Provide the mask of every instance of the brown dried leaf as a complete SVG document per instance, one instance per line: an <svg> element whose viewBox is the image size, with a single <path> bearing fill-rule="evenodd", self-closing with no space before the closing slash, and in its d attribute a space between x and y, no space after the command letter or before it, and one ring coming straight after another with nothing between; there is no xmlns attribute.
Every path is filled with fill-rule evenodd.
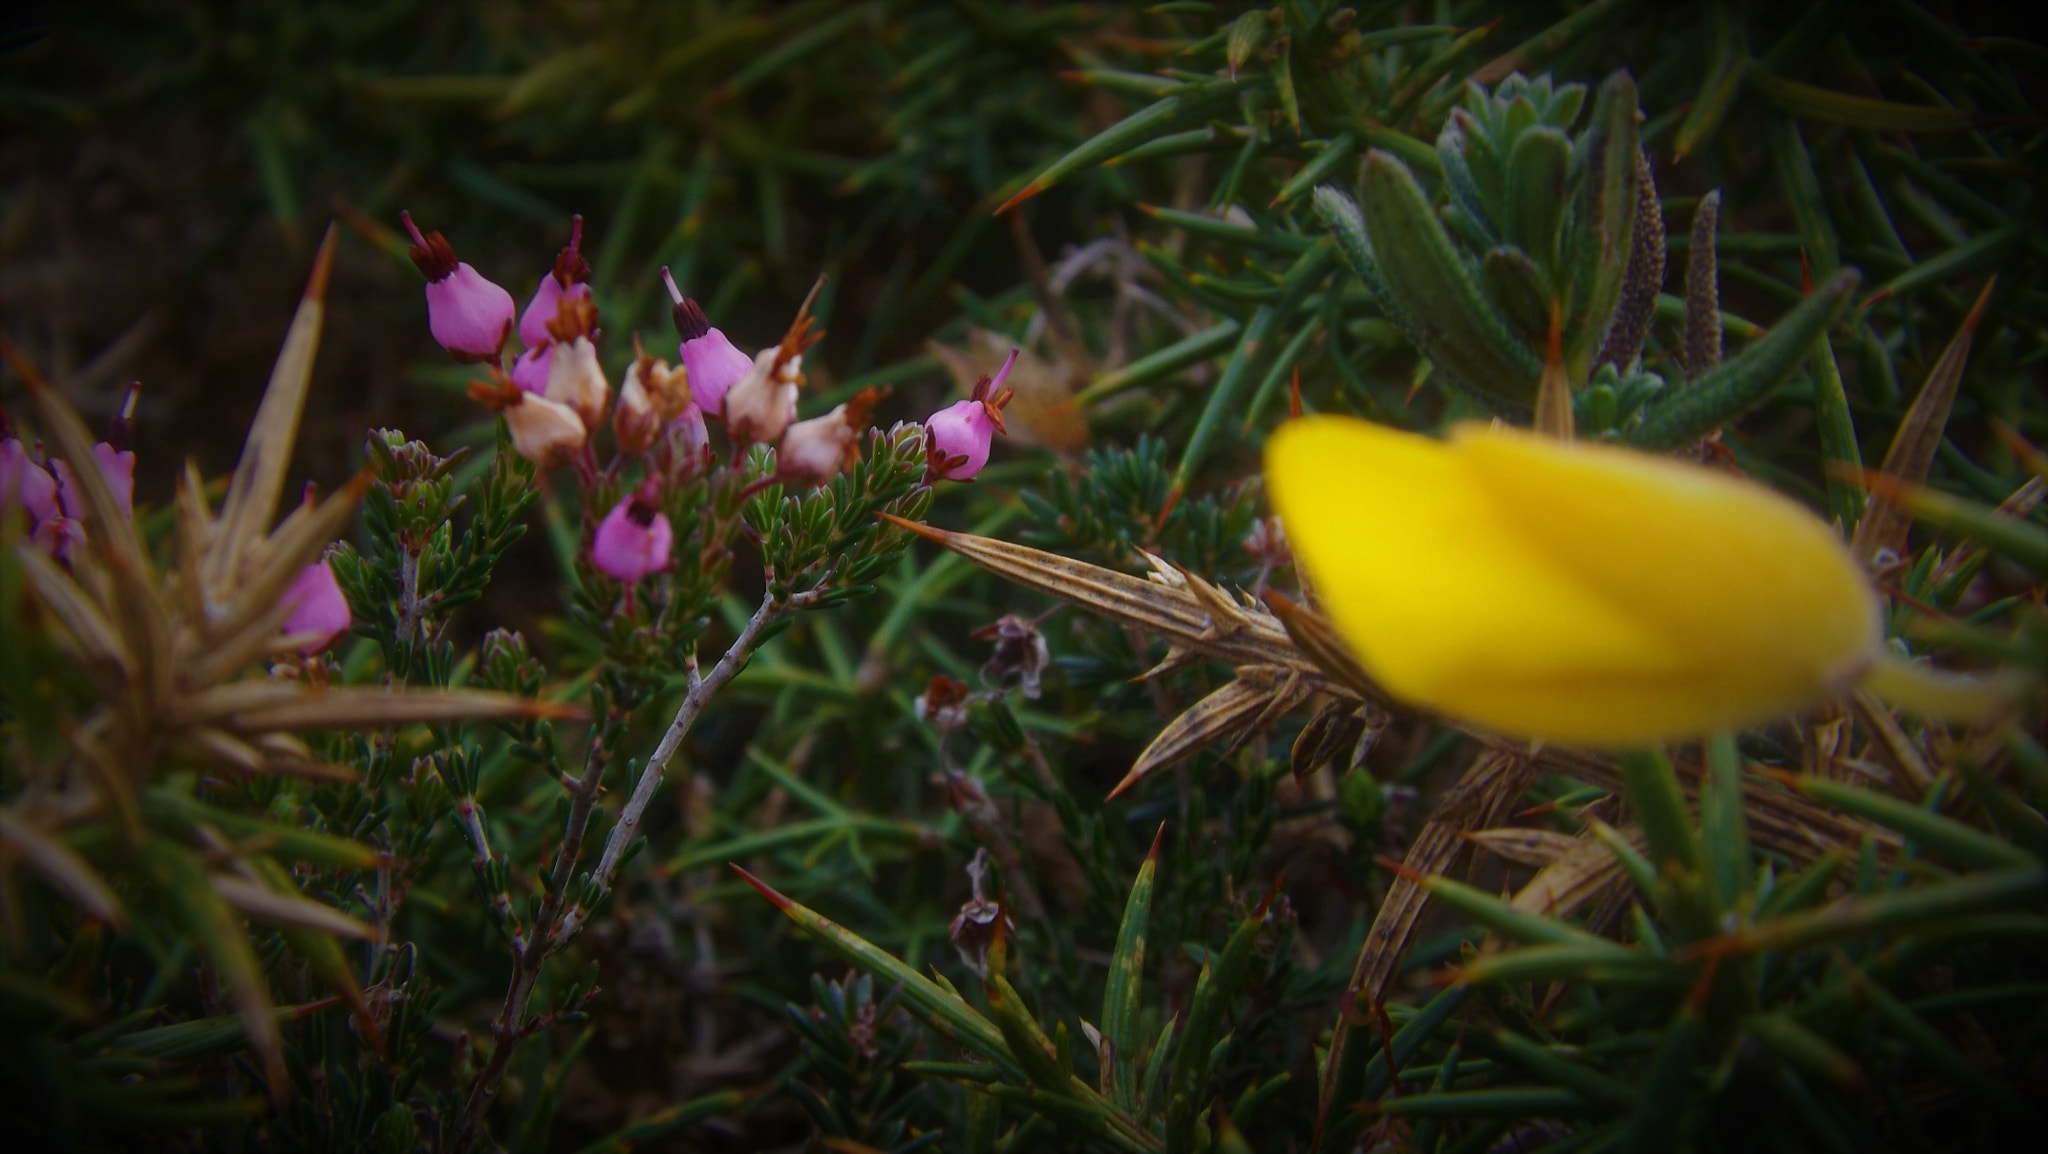
<svg viewBox="0 0 2048 1154"><path fill-rule="evenodd" d="M1126 792L1149 774L1211 745L1233 746L1270 725L1280 716L1306 702L1316 691L1297 670L1268 666L1241 667L1235 680L1196 703L1170 722L1141 753L1128 773L1108 795L1112 799Z"/></svg>
<svg viewBox="0 0 2048 1154"><path fill-rule="evenodd" d="M1463 836L1469 842L1504 860L1515 864L1539 868L1548 866L1581 845L1582 839L1560 831L1533 827L1508 826L1467 832Z"/></svg>
<svg viewBox="0 0 2048 1154"><path fill-rule="evenodd" d="M1385 704L1390 700L1371 682L1327 618L1305 606L1296 604L1277 592L1269 591L1265 597L1299 652L1307 657L1330 680L1333 687L1366 701Z"/></svg>
<svg viewBox="0 0 2048 1154"><path fill-rule="evenodd" d="M1383 1003L1419 924L1429 896L1414 879L1448 872L1466 846L1464 832L1493 825L1515 804L1535 773L1530 759L1523 751L1483 750L1455 785L1440 797L1437 810L1416 837L1369 930L1346 995ZM1319 1091L1318 1130L1323 1127L1337 1096L1336 1081L1351 1028L1349 1017L1340 1013L1335 1024Z"/></svg>
<svg viewBox="0 0 2048 1154"><path fill-rule="evenodd" d="M1906 485L1917 486L1925 482L1948 419L1966 366L1975 329L1981 320L1996 281L1995 275L1987 282L1953 338L1932 369L1897 432L1880 472ZM1853 538L1852 551L1867 564L1884 551L1904 553L1911 514L1874 494L1869 498Z"/></svg>
<svg viewBox="0 0 2048 1154"><path fill-rule="evenodd" d="M1606 844L1592 837L1567 838L1571 847L1542 868L1514 897L1511 904L1520 911L1558 917L1564 917L1600 898L1612 887L1626 882L1626 874L1614 853ZM1615 835L1639 850L1646 845L1639 829L1631 826Z"/></svg>
<svg viewBox="0 0 2048 1154"><path fill-rule="evenodd" d="M1315 667L1298 652L1276 618L1255 606L1232 606L1230 613L1242 617L1242 622L1218 622L1212 615L1216 601L1194 591L1180 571L1169 565L1151 581L1025 546L971 534L952 532L882 514L884 519L939 544L1012 581L1107 618L1165 638L1171 644L1206 658L1238 666L1277 665L1315 674Z"/></svg>

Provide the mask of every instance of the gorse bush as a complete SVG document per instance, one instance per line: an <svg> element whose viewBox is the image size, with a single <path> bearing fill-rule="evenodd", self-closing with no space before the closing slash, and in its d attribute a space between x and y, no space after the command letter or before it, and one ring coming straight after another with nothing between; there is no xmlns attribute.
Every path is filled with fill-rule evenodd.
<svg viewBox="0 0 2048 1154"><path fill-rule="evenodd" d="M0 431L0 1111L38 1148L958 1151L2006 1149L2048 1122L2048 739L2042 257L2038 47L1908 3L1764 7L1584 5L845 5L195 9L184 34L218 49L120 90L75 78L147 54L127 33L21 40L30 83L0 98L47 145L161 90L204 123L235 99L245 191L287 248L336 205L230 474L175 468L145 381L103 402L73 368L71 313L11 309L5 358L23 396ZM356 476L281 509L342 284L400 280L435 424L362 429ZM78 408L113 413L97 441Z"/></svg>

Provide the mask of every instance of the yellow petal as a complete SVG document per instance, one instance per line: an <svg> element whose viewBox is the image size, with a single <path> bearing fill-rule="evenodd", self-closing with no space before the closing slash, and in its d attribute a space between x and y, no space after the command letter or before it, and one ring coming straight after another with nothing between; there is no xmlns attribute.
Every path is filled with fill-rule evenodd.
<svg viewBox="0 0 2048 1154"><path fill-rule="evenodd" d="M1875 602L1859 570L1829 528L1783 496L1733 477L1615 448L1564 443L1509 430L1466 428L1444 443L1348 419L1315 418L1287 425L1268 443L1267 474L1272 501L1325 609L1370 672L1396 696L1505 733L1569 744L1623 746L1693 736L1799 709L1858 674L1880 636Z"/></svg>

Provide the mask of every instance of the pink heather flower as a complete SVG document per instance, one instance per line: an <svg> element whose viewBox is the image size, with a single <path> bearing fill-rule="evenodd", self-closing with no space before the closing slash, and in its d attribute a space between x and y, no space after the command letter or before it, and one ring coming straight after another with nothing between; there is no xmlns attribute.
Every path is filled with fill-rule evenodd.
<svg viewBox="0 0 2048 1154"><path fill-rule="evenodd" d="M423 235L406 211L400 215L414 242L408 254L428 281L425 288L431 335L459 361L474 363L494 361L513 326L516 308L508 291L481 276L471 265L459 261L451 245L439 231Z"/></svg>
<svg viewBox="0 0 2048 1154"><path fill-rule="evenodd" d="M729 389L750 371L753 362L732 344L720 330L711 326L698 302L683 296L668 269L663 267L661 276L673 300L672 318L680 338L679 355L694 402L705 413L722 417L725 398Z"/></svg>
<svg viewBox="0 0 2048 1154"><path fill-rule="evenodd" d="M8 437L0 441L0 511L19 505L26 511L29 528L58 515L59 508L56 485L49 472L33 460L18 438Z"/></svg>
<svg viewBox="0 0 2048 1154"><path fill-rule="evenodd" d="M281 604L290 607L280 631L288 637L306 636L301 651L310 656L327 649L350 627L352 620L349 605L328 562L324 558L303 569L281 598Z"/></svg>
<svg viewBox="0 0 2048 1154"><path fill-rule="evenodd" d="M546 325L556 318L561 300L565 297L589 300L591 267L580 251L583 221L580 214L572 217L572 231L569 243L558 255L549 273L543 275L535 293L520 319L518 329L522 341L529 349L544 344L551 338Z"/></svg>
<svg viewBox="0 0 2048 1154"><path fill-rule="evenodd" d="M1002 383L1019 355L1014 347L993 381L985 376L978 381L969 399L957 402L932 415L926 423L928 479L970 480L987 464L994 433L1007 432L1002 412L1013 392Z"/></svg>
<svg viewBox="0 0 2048 1154"><path fill-rule="evenodd" d="M792 424L784 434L777 449L776 480L813 488L859 460L859 436L866 430L873 405L885 394L883 389L870 387L824 416Z"/></svg>
<svg viewBox="0 0 2048 1154"><path fill-rule="evenodd" d="M556 347L553 342L545 342L528 348L515 360L511 375L511 381L521 389L532 394L544 394Z"/></svg>
<svg viewBox="0 0 2048 1154"><path fill-rule="evenodd" d="M596 530L591 547L591 559L596 568L616 580L629 585L669 566L672 532L669 520L657 509L655 483L649 481L622 500L607 514Z"/></svg>
<svg viewBox="0 0 2048 1154"><path fill-rule="evenodd" d="M135 458L133 451L118 451L110 444L104 441L94 445L92 451L95 465L110 489L121 512L132 516L133 475ZM84 497L67 462L54 458L50 463L55 474L59 501L66 515L73 519L82 519L85 510Z"/></svg>

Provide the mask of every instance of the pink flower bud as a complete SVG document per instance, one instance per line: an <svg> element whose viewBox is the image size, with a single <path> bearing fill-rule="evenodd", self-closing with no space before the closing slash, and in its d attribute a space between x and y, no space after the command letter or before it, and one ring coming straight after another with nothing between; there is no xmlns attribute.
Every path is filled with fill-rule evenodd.
<svg viewBox="0 0 2048 1154"><path fill-rule="evenodd" d="M508 291L481 276L471 265L459 261L451 245L439 231L423 235L408 213L400 213L413 242L408 255L428 280L425 290L431 335L460 362L493 362L513 326L516 308Z"/></svg>
<svg viewBox="0 0 2048 1154"><path fill-rule="evenodd" d="M885 394L881 388L868 388L824 416L792 424L783 436L777 450L777 480L807 487L818 486L859 460L859 436L866 430L873 405Z"/></svg>
<svg viewBox="0 0 2048 1154"><path fill-rule="evenodd" d="M92 449L95 465L111 491L120 510L125 515L132 515L134 455L133 451L117 451L108 442L99 442ZM67 462L54 458L50 463L55 474L59 502L66 516L76 520L83 519L85 508L84 496Z"/></svg>
<svg viewBox="0 0 2048 1154"><path fill-rule="evenodd" d="M352 620L349 605L328 562L323 559L303 569L281 598L281 604L290 607L282 626L282 634L291 637L306 637L300 649L309 656L329 648L350 627Z"/></svg>
<svg viewBox="0 0 2048 1154"><path fill-rule="evenodd" d="M668 423L666 433L672 458L679 465L683 476L696 475L704 466L709 446L708 430L703 412L694 403L686 404L680 415Z"/></svg>
<svg viewBox="0 0 2048 1154"><path fill-rule="evenodd" d="M630 585L669 566L672 532L669 521L658 509L655 486L650 481L619 502L598 525L591 547L591 559L596 568L618 581Z"/></svg>
<svg viewBox="0 0 2048 1154"><path fill-rule="evenodd" d="M10 437L0 441L0 511L19 505L26 511L29 529L59 513L56 485L49 472L34 461L18 439Z"/></svg>
<svg viewBox="0 0 2048 1154"><path fill-rule="evenodd" d="M545 342L528 348L515 360L511 375L512 382L525 392L544 395L554 355L555 345L551 342Z"/></svg>
<svg viewBox="0 0 2048 1154"><path fill-rule="evenodd" d="M668 270L663 268L661 275L673 299L672 317L680 338L679 354L693 398L702 412L721 416L727 391L750 371L753 362L732 344L720 330L711 326L697 302L682 295Z"/></svg>
<svg viewBox="0 0 2048 1154"><path fill-rule="evenodd" d="M926 423L927 452L929 459L927 479L970 480L987 464L993 437L997 432L1007 432L1001 410L1013 395L1003 382L1018 356L1018 350L1013 348L993 381L985 376L978 381L969 399L957 402L932 415Z"/></svg>
<svg viewBox="0 0 2048 1154"><path fill-rule="evenodd" d="M572 217L572 231L569 243L558 255L551 270L542 277L533 297L519 320L519 333L522 341L529 349L550 341L547 324L555 319L563 297L589 300L591 267L580 251L583 221L580 214Z"/></svg>
<svg viewBox="0 0 2048 1154"><path fill-rule="evenodd" d="M589 338L580 336L565 344L559 344L550 366L545 393L546 399L569 406L580 417L586 429L596 428L603 423L610 398L610 388L599 363L594 345Z"/></svg>

